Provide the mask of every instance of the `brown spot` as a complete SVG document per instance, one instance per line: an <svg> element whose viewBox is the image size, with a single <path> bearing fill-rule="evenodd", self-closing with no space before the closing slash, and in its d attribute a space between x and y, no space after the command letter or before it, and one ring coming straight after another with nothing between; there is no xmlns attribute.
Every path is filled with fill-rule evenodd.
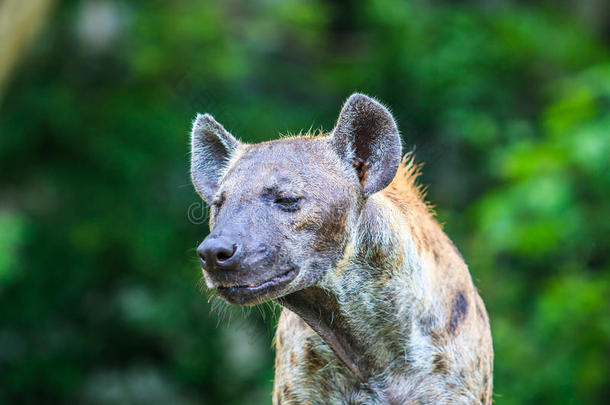
<svg viewBox="0 0 610 405"><path fill-rule="evenodd" d="M455 334L456 331L460 324L465 318L467 313L468 307L468 302L463 292L459 290L454 297L452 302L451 313L448 328L448 332L451 334Z"/></svg>
<svg viewBox="0 0 610 405"><path fill-rule="evenodd" d="M488 376L486 375L484 375L483 380L483 384L484 390L481 395L480 399L482 404L486 405L489 403L488 390L489 392L488 381Z"/></svg>
<svg viewBox="0 0 610 405"><path fill-rule="evenodd" d="M370 256L370 260L372 264L377 265L381 265L383 261L384 257L384 256L381 250L377 248L374 248L371 253Z"/></svg>
<svg viewBox="0 0 610 405"><path fill-rule="evenodd" d="M421 237L423 248L424 246L425 250L429 250L430 248L430 242L426 233L422 233L422 237Z"/></svg>
<svg viewBox="0 0 610 405"><path fill-rule="evenodd" d="M447 362L444 355L442 354L436 354L433 358L432 363L434 372L441 374L446 374L449 370Z"/></svg>
<svg viewBox="0 0 610 405"><path fill-rule="evenodd" d="M279 396L281 397L279 398L284 399L289 402L292 401L297 401L297 397L296 396L293 392L288 386L284 385L283 387L282 385L282 395Z"/></svg>
<svg viewBox="0 0 610 405"><path fill-rule="evenodd" d="M439 254L437 250L435 249L433 250L434 260L436 264L439 264L440 260Z"/></svg>
<svg viewBox="0 0 610 405"><path fill-rule="evenodd" d="M345 230L347 219L347 211L341 207L335 206L330 209L327 215L322 218L317 218L309 221L316 224L313 230L319 236L315 239L312 247L315 252L342 252L345 248L348 239Z"/></svg>
<svg viewBox="0 0 610 405"><path fill-rule="evenodd" d="M313 347L311 343L307 342L303 347L304 351L304 362L306 369L307 367L308 372L313 373L324 367L325 363L321 356L319 354Z"/></svg>
<svg viewBox="0 0 610 405"><path fill-rule="evenodd" d="M405 205L403 201L400 197L399 195L395 194L394 190L386 189L387 191L384 192L385 196L398 208L403 212L407 212Z"/></svg>
<svg viewBox="0 0 610 405"><path fill-rule="evenodd" d="M291 354L290 360L291 358L291 362L293 366L296 366L297 364L296 354L293 351Z"/></svg>
<svg viewBox="0 0 610 405"><path fill-rule="evenodd" d="M442 345L443 341L443 339L441 335L436 331L431 331L429 335L433 344L434 345L438 347Z"/></svg>

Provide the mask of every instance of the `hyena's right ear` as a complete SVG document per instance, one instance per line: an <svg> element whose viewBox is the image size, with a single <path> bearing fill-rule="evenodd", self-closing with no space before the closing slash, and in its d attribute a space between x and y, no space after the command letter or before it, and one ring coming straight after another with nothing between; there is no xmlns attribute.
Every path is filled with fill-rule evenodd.
<svg viewBox="0 0 610 405"><path fill-rule="evenodd" d="M194 187L200 196L210 204L218 187L218 183L232 155L241 143L234 137L220 124L209 114L197 114L191 133L191 176Z"/></svg>

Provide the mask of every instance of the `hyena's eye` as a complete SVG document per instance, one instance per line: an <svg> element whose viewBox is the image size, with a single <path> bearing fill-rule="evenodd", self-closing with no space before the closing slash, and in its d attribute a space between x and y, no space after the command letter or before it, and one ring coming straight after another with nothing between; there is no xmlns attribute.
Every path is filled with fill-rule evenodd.
<svg viewBox="0 0 610 405"><path fill-rule="evenodd" d="M278 197L274 199L274 204L284 211L293 212L298 210L300 201L301 201L301 197Z"/></svg>

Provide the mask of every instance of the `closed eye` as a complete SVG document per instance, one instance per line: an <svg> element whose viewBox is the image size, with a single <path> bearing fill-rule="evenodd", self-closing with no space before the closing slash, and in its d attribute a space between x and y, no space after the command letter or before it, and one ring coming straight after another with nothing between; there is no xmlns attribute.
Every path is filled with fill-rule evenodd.
<svg viewBox="0 0 610 405"><path fill-rule="evenodd" d="M303 198L299 197L276 197L273 202L281 209L285 211L292 212L298 210L300 201Z"/></svg>

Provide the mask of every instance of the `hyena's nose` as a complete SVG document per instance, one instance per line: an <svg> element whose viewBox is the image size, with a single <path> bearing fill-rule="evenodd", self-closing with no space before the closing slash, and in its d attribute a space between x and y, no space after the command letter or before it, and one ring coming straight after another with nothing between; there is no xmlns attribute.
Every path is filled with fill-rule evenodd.
<svg viewBox="0 0 610 405"><path fill-rule="evenodd" d="M236 258L237 245L227 238L223 237L208 237L198 246L197 253L201 260L203 266L209 269L215 268L225 270L234 270L237 266L238 262Z"/></svg>

